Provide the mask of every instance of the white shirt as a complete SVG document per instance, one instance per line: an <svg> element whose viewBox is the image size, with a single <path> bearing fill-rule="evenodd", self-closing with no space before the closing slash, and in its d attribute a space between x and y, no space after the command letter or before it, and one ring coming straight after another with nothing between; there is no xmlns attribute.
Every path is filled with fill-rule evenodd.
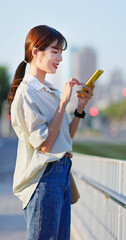
<svg viewBox="0 0 126 240"><path fill-rule="evenodd" d="M25 208L31 197L46 167L48 162L56 161L64 156L66 152L72 152L72 140L69 133L69 120L66 111L61 125L60 130L54 143L49 153L43 153L39 150L39 146L45 141L48 136L48 127L56 111L60 101L59 91L51 84L46 81L44 85L36 78L30 74L26 74L23 80L19 86L17 90L13 101L11 107L11 115L12 125L18 137L18 144L16 164L14 175L13 188L14 194L19 197L23 204L23 208Z"/></svg>

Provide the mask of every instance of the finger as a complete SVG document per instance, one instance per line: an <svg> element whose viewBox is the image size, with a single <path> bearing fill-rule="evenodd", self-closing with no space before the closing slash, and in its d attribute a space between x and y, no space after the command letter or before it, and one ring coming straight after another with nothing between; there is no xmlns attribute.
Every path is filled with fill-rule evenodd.
<svg viewBox="0 0 126 240"><path fill-rule="evenodd" d="M95 86L94 82L92 80L91 85L91 89L94 90Z"/></svg>
<svg viewBox="0 0 126 240"><path fill-rule="evenodd" d="M92 91L91 87L89 87L85 85L83 85L84 90L85 88L84 92L89 92L91 95Z"/></svg>
<svg viewBox="0 0 126 240"><path fill-rule="evenodd" d="M85 100L86 100L86 96L83 96L76 95L74 96L80 99Z"/></svg>
<svg viewBox="0 0 126 240"><path fill-rule="evenodd" d="M69 81L70 86L73 87L75 85L79 85L79 84L73 81Z"/></svg>
<svg viewBox="0 0 126 240"><path fill-rule="evenodd" d="M80 82L80 85L83 87L85 87L85 84Z"/></svg>
<svg viewBox="0 0 126 240"><path fill-rule="evenodd" d="M92 97L80 96L81 95L77 96L79 95L75 96L79 99L86 101L89 101L91 98Z"/></svg>
<svg viewBox="0 0 126 240"><path fill-rule="evenodd" d="M71 81L67 82L71 85L69 86L74 86L76 83L77 82Z"/></svg>
<svg viewBox="0 0 126 240"><path fill-rule="evenodd" d="M74 81L76 83L74 84L80 85L84 84L80 82L76 79L75 78L71 78L69 81L69 82Z"/></svg>
<svg viewBox="0 0 126 240"><path fill-rule="evenodd" d="M70 78L69 82L70 81L73 81L79 83L79 81L75 78Z"/></svg>
<svg viewBox="0 0 126 240"><path fill-rule="evenodd" d="M91 91L90 93L82 91L76 91L79 95L88 97L92 97L93 96L93 92Z"/></svg>
<svg viewBox="0 0 126 240"><path fill-rule="evenodd" d="M86 97L87 96L83 97L85 96L80 96L76 95L76 97L80 99L85 101L89 101L91 99Z"/></svg>

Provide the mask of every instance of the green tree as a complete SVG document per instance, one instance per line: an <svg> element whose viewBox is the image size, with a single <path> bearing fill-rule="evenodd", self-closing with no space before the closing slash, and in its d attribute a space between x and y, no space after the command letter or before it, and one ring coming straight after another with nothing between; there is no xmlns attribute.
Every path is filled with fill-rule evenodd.
<svg viewBox="0 0 126 240"><path fill-rule="evenodd" d="M122 120L125 116L126 118L126 100L122 100L121 102L116 103L109 106L104 110L102 112L103 115L110 119Z"/></svg>
<svg viewBox="0 0 126 240"><path fill-rule="evenodd" d="M3 101L6 99L10 88L10 84L9 82L10 78L7 67L5 66L0 66L0 116L1 114L1 110Z"/></svg>

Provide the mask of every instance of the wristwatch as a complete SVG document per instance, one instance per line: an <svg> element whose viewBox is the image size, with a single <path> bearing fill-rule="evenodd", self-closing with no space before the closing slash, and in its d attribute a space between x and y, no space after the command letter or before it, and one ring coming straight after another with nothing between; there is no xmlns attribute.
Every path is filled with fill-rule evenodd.
<svg viewBox="0 0 126 240"><path fill-rule="evenodd" d="M86 112L84 110L81 114L77 112L77 108L76 110L75 108L74 115L79 118L84 118L86 114Z"/></svg>

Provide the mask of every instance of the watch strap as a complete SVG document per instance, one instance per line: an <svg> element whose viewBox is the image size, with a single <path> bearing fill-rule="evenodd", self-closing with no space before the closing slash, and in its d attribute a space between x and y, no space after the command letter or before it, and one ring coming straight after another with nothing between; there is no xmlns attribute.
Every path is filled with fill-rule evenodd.
<svg viewBox="0 0 126 240"><path fill-rule="evenodd" d="M76 110L75 108L74 115L79 118L84 118L86 114L86 112L84 110L81 114L77 112L77 108Z"/></svg>

